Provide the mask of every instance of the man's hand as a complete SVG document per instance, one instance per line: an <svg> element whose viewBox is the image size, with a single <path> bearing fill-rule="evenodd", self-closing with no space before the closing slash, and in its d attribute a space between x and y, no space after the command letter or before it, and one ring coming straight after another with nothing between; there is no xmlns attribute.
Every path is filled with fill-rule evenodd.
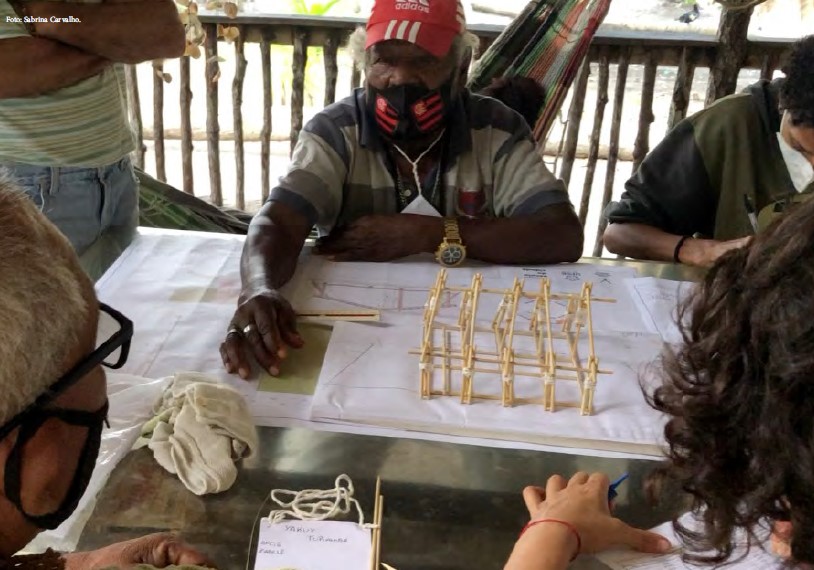
<svg viewBox="0 0 814 570"><path fill-rule="evenodd" d="M328 236L318 240L312 253L325 256L334 261L358 261L381 262L390 261L419 253L432 251L440 244L443 234L442 218L406 214L372 215L362 217L341 228L337 228Z"/></svg>
<svg viewBox="0 0 814 570"><path fill-rule="evenodd" d="M288 301L277 291L265 289L241 295L238 307L232 320L224 342L220 345L220 353L227 372L239 374L241 378L248 379L251 374L251 361L250 356L254 356L258 363L273 376L280 374L280 363L286 358L288 347L299 349L305 344L296 327L296 314Z"/></svg>
<svg viewBox="0 0 814 570"><path fill-rule="evenodd" d="M64 556L66 570L91 570L112 567L122 570L126 570L140 564L144 564L162 568L173 565L194 565L215 568L214 563L205 556L172 534L166 533L158 533L141 538L119 543L94 551L69 554Z"/></svg>
<svg viewBox="0 0 814 570"><path fill-rule="evenodd" d="M747 246L750 242L753 236L749 236L741 238L727 241L721 241L705 239L690 239L686 240L679 253L679 260L684 264L707 268L711 267L722 256L726 253L734 249L738 249Z"/></svg>

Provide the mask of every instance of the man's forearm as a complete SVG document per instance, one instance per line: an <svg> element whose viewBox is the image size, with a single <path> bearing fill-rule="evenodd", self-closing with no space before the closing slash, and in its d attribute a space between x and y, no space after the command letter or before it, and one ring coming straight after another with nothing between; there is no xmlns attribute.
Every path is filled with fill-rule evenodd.
<svg viewBox="0 0 814 570"><path fill-rule="evenodd" d="M39 96L77 83L82 80L98 74L109 65L110 61L103 58L48 39L32 37L20 37L0 41L0 70L0 99Z"/></svg>
<svg viewBox="0 0 814 570"><path fill-rule="evenodd" d="M32 2L27 3L30 16L45 18L49 21L34 24L37 35L58 41L98 56L120 63L137 63L156 59L180 57L185 49L185 33L174 4L168 0L145 0L122 3ZM80 21L75 23L52 22L51 17L60 19L75 18Z"/></svg>
<svg viewBox="0 0 814 570"><path fill-rule="evenodd" d="M682 236L674 235L651 225L632 223L617 223L608 225L603 237L604 243L610 252L627 257L647 260L672 262L675 248Z"/></svg>
<svg viewBox="0 0 814 570"><path fill-rule="evenodd" d="M583 232L578 220L569 205L551 206L532 216L512 218L488 219L459 219L460 233L469 258L496 264L545 264L577 261L581 255L583 244ZM422 252L434 252L444 237L443 220L439 218L428 218L420 222L424 227L421 233L423 238L420 242Z"/></svg>
<svg viewBox="0 0 814 570"><path fill-rule="evenodd" d="M290 280L295 272L299 256L310 228L296 213L284 206L269 203L265 205L255 217L251 223L241 259L241 279L244 292L254 292L264 289L277 290Z"/></svg>

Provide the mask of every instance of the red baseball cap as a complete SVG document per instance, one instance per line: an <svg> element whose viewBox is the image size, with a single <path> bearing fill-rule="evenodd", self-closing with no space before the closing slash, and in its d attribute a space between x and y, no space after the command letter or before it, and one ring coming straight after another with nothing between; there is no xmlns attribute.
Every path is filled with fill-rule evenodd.
<svg viewBox="0 0 814 570"><path fill-rule="evenodd" d="M466 30L465 12L460 0L375 0L371 15L367 23L366 49L379 42L390 40L402 40L415 44L438 58L444 57L448 52L455 37Z"/></svg>

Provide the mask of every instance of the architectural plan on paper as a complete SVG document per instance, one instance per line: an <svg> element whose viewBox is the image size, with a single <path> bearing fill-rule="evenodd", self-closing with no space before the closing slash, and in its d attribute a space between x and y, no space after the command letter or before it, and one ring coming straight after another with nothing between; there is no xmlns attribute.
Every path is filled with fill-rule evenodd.
<svg viewBox="0 0 814 570"><path fill-rule="evenodd" d="M540 406L522 405L503 407L499 401L478 401L463 406L458 398L436 397L426 400L419 398L419 370L417 357L408 353L419 344L420 326L413 322L400 322L384 328L375 328L356 323L339 323L335 326L313 402L312 418L322 421L350 422L452 435L493 438L532 443L659 455L663 418L647 406L641 392L640 377L647 378L647 366L664 345L658 335L642 333L595 333L596 351L600 356L600 367L614 371L600 378L594 400L595 416L581 416L578 409L564 409L554 412L544 412ZM542 394L543 382L530 378L515 382L517 399L537 397ZM477 390L499 396L501 389L500 379L476 378ZM562 393L562 399L577 398L576 386L569 386L574 394Z"/></svg>
<svg viewBox="0 0 814 570"><path fill-rule="evenodd" d="M682 559L681 549L677 547L673 552L663 555L644 554L628 550L610 551L597 555L598 559L613 570L697 570L699 566L685 563ZM768 536L761 543L753 545L743 559L729 564L725 564L717 567L735 570L780 570L783 566L782 562L769 551ZM678 545L679 541L676 536L670 521L650 530L665 537L674 545ZM745 536L741 535L740 539L742 543L737 547L731 559L736 560L743 555L746 543ZM693 520L690 513L681 516L682 523L686 525ZM768 532L761 529L759 532Z"/></svg>
<svg viewBox="0 0 814 570"><path fill-rule="evenodd" d="M429 289L435 280L439 267L425 258L411 258L398 262L384 264L370 263L331 263L312 257L304 260L291 283L285 288L293 305L299 310L312 309L345 309L360 308L381 310L383 321L400 320L406 316L416 316L419 323ZM638 275L634 268L584 264L572 264L559 266L534 267L470 266L450 270L450 281L462 284L470 282L475 272L482 273L486 287L504 287L510 285L515 277L536 283L541 277L549 277L553 291L578 294L583 281L593 282L593 296L615 299L615 303L599 304L595 307L594 320L596 330L624 332L653 332L652 327L644 322L625 281ZM451 294L442 300L444 309L457 310L458 294Z"/></svg>
<svg viewBox="0 0 814 570"><path fill-rule="evenodd" d="M682 343L683 339L677 323L677 311L679 306L691 293L695 287L694 283L646 277L625 280L627 285L642 318L646 325L662 336L664 342L676 344Z"/></svg>
<svg viewBox="0 0 814 570"><path fill-rule="evenodd" d="M593 283L593 297L612 299L611 303L595 303L592 309L599 368L613 372L601 375L595 394L595 416L583 417L575 408L546 413L533 406L502 407L499 401L480 401L463 406L457 398L433 398L423 401L419 396L419 359L408 352L420 346L421 319L428 291L439 269L434 265L409 261L399 264L335 264L305 267L296 288L295 306L310 308L344 308L350 305L381 309L384 327L354 323L336 323L312 406L312 420L349 422L438 433L659 455L663 419L648 407L641 392L640 379L648 379L649 365L657 358L663 346L662 338L644 322L625 281L636 274L632 269L582 264L539 268L475 267L449 271L449 283L467 286L476 272L483 275L483 288L506 288L518 276L533 291L542 276L551 280L551 291L579 293L584 281ZM543 381L529 377L515 384L517 399L541 398ZM460 300L457 293L450 292L441 298L438 317L455 321ZM480 376L477 390L499 400L501 379ZM525 300L518 314L518 328L528 327L533 300ZM499 294L478 306L490 320L500 302ZM578 400L576 384L558 389L558 400ZM552 303L552 323L567 312L564 304Z"/></svg>

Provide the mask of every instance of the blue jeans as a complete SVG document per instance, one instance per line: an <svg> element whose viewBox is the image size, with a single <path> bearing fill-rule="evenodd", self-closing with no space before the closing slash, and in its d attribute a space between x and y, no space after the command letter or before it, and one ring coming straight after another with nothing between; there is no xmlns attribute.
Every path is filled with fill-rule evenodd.
<svg viewBox="0 0 814 570"><path fill-rule="evenodd" d="M38 166L19 163L0 163L0 167L6 168L14 181L69 240L79 255L84 268L95 280L113 262L133 238L138 222L138 184L129 156L113 164L99 168Z"/></svg>

